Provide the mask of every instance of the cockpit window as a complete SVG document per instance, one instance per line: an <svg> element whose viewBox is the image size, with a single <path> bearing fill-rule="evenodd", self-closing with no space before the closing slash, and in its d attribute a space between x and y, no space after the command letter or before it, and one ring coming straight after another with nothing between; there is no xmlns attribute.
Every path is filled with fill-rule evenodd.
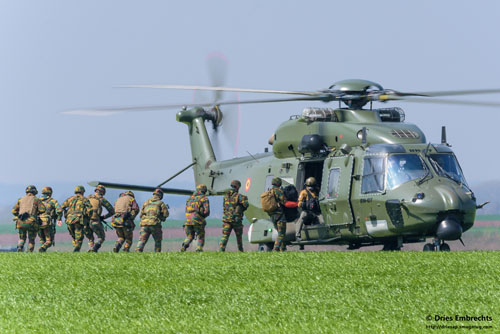
<svg viewBox="0 0 500 334"><path fill-rule="evenodd" d="M429 161L432 163L433 167L438 175L449 178L468 187L465 178L457 161L453 154L429 154Z"/></svg>
<svg viewBox="0 0 500 334"><path fill-rule="evenodd" d="M384 188L385 176L385 156L368 156L364 158L363 176L362 179L362 185L361 190L363 194L372 193L378 193L383 192Z"/></svg>
<svg viewBox="0 0 500 334"><path fill-rule="evenodd" d="M387 171L387 189L393 189L406 182L424 177L429 173L428 168L419 155L415 154L397 154L388 156Z"/></svg>

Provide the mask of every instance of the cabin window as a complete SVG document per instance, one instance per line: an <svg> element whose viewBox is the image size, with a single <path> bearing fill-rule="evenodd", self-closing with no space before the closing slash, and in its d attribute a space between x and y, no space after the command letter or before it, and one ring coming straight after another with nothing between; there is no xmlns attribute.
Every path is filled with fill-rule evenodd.
<svg viewBox="0 0 500 334"><path fill-rule="evenodd" d="M393 189L404 183L422 178L429 174L429 170L419 155L415 154L395 154L388 157L387 180L387 185L388 189Z"/></svg>
<svg viewBox="0 0 500 334"><path fill-rule="evenodd" d="M328 181L328 192L327 197L330 198L336 198L338 195L339 178L340 174L340 169L338 168L332 168L334 169L330 169L330 171Z"/></svg>
<svg viewBox="0 0 500 334"><path fill-rule="evenodd" d="M450 154L429 154L429 160L437 174L443 177L447 177L456 181L457 182L464 184L468 187L465 178L461 169L454 155Z"/></svg>
<svg viewBox="0 0 500 334"><path fill-rule="evenodd" d="M385 157L377 156L368 156L364 158L364 164L361 190L363 194L372 193L378 193L383 192L384 188L385 180L385 169L386 161Z"/></svg>

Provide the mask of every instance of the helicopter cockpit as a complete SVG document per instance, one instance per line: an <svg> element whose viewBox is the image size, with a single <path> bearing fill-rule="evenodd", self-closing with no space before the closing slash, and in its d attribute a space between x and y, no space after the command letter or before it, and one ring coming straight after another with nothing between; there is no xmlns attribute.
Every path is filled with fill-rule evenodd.
<svg viewBox="0 0 500 334"><path fill-rule="evenodd" d="M368 148L367 153L378 153L373 155L369 154L364 158L363 175L363 181L361 190L363 194L376 193L380 193L386 190L392 190L410 181L417 181L433 177L432 170L437 176L450 179L464 187L469 189L463 173L457 160L451 149L444 145L439 145L433 146L434 152L429 154L425 153L426 150L421 154L414 152L409 152L399 145L374 145Z"/></svg>

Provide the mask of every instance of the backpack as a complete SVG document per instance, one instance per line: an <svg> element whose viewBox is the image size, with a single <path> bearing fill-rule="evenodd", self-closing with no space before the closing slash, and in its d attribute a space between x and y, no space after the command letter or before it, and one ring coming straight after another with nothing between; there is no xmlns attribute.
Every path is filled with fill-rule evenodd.
<svg viewBox="0 0 500 334"><path fill-rule="evenodd" d="M225 195L224 201L224 205L223 210L230 216L234 216L239 203L238 204L239 193L236 192L230 195L229 194L229 193Z"/></svg>
<svg viewBox="0 0 500 334"><path fill-rule="evenodd" d="M91 219L94 220L100 220L100 218L102 211L102 207L100 199L95 196L92 195L88 197L88 198L92 207L93 211Z"/></svg>
<svg viewBox="0 0 500 334"><path fill-rule="evenodd" d="M313 196L310 191L306 189L307 193L306 208L306 210L315 213L320 213L320 204L318 198Z"/></svg>
<svg viewBox="0 0 500 334"><path fill-rule="evenodd" d="M289 184L283 189L285 198L288 201L295 202L299 201L298 200L299 195L295 186L291 184Z"/></svg>
<svg viewBox="0 0 500 334"><path fill-rule="evenodd" d="M161 210L161 203L163 203L159 200L154 201L152 200L148 200L145 205L143 209L143 213L141 215L141 225L155 225L159 223L160 221L159 216L160 218Z"/></svg>
<svg viewBox="0 0 500 334"><path fill-rule="evenodd" d="M275 197L275 196L273 188L272 188L267 191L261 194L261 205L263 210L268 214L273 212L277 210L278 208L278 203Z"/></svg>

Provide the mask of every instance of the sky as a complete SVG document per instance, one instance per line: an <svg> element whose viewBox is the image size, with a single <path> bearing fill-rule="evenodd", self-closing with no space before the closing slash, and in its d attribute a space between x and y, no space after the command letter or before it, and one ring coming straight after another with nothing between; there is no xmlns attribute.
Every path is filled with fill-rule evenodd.
<svg viewBox="0 0 500 334"><path fill-rule="evenodd" d="M65 115L63 111L93 107L188 103L193 101L193 92L115 88L120 85L160 84L211 85L211 79L207 69L207 57L214 53L223 54L227 60L228 71L225 86L285 90L319 90L343 79L358 78L377 82L385 88L408 91L500 88L499 2L495 1L219 1L136 1L0 0L0 158L0 197L13 190L23 192L25 186L67 183L80 184L95 180L152 185L158 184L191 162L186 125L174 121L176 110L124 113L103 117ZM386 106L400 106L406 111L406 122L417 124L425 133L428 141L440 142L441 125L447 125L448 137L470 184L499 179L498 131L500 109L408 103L398 102ZM308 106L325 106L319 102L240 106L241 128L238 156L263 151L270 136L281 123ZM186 187L193 184L192 174L187 171L169 185ZM498 96L470 96L470 100L500 101ZM264 96L246 94L240 98L260 98ZM233 156L231 150L225 150L225 157Z"/></svg>

